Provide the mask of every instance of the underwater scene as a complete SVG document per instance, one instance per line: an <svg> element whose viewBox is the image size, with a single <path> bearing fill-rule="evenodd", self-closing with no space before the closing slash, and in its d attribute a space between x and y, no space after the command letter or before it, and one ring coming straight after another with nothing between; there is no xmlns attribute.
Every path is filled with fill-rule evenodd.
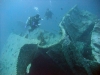
<svg viewBox="0 0 100 75"><path fill-rule="evenodd" d="M100 75L100 0L0 0L0 75Z"/></svg>

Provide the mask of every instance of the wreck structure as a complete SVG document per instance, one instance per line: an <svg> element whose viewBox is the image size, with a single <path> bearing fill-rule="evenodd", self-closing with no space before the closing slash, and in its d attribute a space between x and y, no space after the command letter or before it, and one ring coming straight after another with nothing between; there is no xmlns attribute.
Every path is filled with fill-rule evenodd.
<svg viewBox="0 0 100 75"><path fill-rule="evenodd" d="M9 42L4 49L9 49L10 52L14 51L13 52L11 56L12 57L16 56L15 57L13 60L13 63L11 63L12 60L10 59L6 60L6 58L7 57L2 57L3 60L5 58L5 60L0 62L4 64L3 65L1 71L2 72L0 75L7 75L7 74L4 74L5 71L2 69L8 68L9 71L7 72L5 72L9 75L99 75L100 73L100 21L96 16L89 12L84 10L79 10L76 4L71 10L70 10L64 16L59 24L60 30L58 34L53 34L49 32L45 32L44 30L40 29L38 29L27 36L23 36L17 35L12 33L9 37L8 42ZM4 63L4 62L8 62L7 64L10 66L6 67ZM11 72L12 70L13 68L13 72ZM13 41L17 40L16 41L16 42Z"/></svg>

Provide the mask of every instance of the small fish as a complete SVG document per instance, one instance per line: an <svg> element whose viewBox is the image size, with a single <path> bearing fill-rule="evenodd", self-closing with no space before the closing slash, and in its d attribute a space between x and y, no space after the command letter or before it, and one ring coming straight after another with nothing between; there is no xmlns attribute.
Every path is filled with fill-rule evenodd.
<svg viewBox="0 0 100 75"><path fill-rule="evenodd" d="M63 10L63 8L60 9Z"/></svg>

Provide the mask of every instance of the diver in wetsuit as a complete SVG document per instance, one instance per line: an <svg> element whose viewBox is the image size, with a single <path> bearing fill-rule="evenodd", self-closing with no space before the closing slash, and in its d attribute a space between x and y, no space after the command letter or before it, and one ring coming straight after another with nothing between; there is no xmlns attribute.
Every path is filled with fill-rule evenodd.
<svg viewBox="0 0 100 75"><path fill-rule="evenodd" d="M32 28L28 30L30 31L29 32L33 31L35 28L39 27L39 22L41 19L39 16L41 15L37 14L35 16L29 17L26 23L26 26L30 26Z"/></svg>
<svg viewBox="0 0 100 75"><path fill-rule="evenodd" d="M52 18L53 13L49 10L51 9L47 9L45 15L45 17L47 20Z"/></svg>

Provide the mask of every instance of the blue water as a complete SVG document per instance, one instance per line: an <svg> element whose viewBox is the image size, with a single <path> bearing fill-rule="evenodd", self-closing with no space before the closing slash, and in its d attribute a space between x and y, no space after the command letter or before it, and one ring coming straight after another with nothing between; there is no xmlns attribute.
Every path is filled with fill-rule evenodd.
<svg viewBox="0 0 100 75"><path fill-rule="evenodd" d="M4 45L5 44L10 33L15 32L15 33L19 33L25 31L25 23L26 21L29 16L33 16L38 13L41 15L39 16L45 20L41 21L40 20L41 25L41 29L42 28L49 31L58 30L58 25L62 18L65 14L69 10L75 5L77 4L80 9L83 9L89 11L94 14L97 15L98 18L100 18L100 1L98 0L0 0L0 51ZM51 8L50 9L53 13L53 18L49 20L44 19L44 15L47 8ZM34 7L38 7L38 11L34 9ZM61 9L62 7L62 11Z"/></svg>

